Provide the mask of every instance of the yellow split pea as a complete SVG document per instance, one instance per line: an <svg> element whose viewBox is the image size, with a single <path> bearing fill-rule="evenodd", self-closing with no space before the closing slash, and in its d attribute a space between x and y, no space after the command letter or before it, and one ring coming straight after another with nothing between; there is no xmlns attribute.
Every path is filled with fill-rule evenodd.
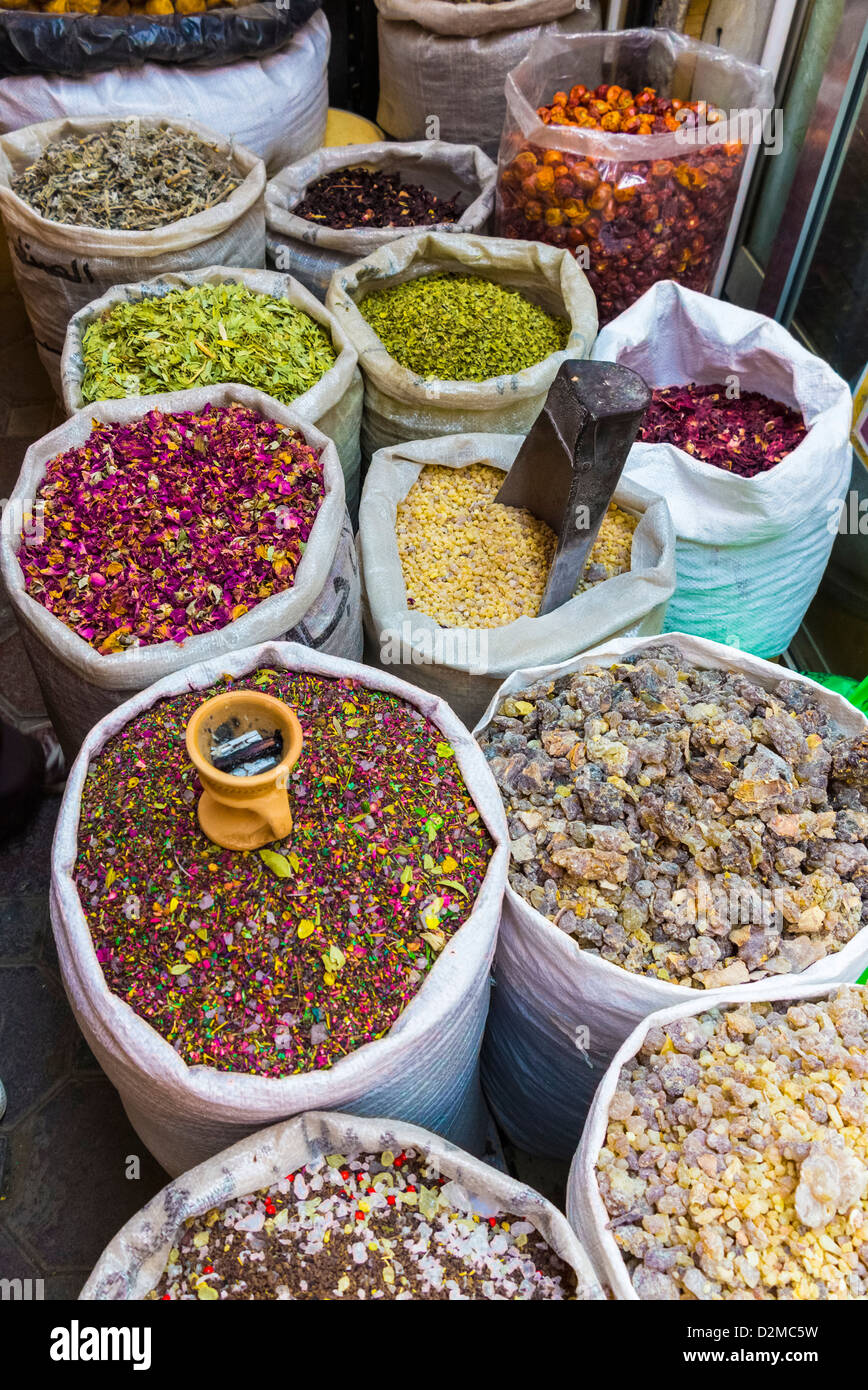
<svg viewBox="0 0 868 1390"><path fill-rule="evenodd" d="M505 477L501 470L479 463L463 469L431 465L425 467L397 510L396 535L409 606L446 626L500 627L523 616L537 616L557 542L556 534L528 510L496 504L494 499ZM576 592L580 592L629 568L633 533L639 521L612 503L609 508Z"/></svg>

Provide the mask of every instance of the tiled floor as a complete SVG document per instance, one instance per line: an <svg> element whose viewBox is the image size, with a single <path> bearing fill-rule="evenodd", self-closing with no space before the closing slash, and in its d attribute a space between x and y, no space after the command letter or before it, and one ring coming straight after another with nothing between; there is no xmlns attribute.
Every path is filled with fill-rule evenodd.
<svg viewBox="0 0 868 1390"><path fill-rule="evenodd" d="M122 1224L164 1184L167 1178L134 1135L117 1096L81 1037L61 985L48 914L49 857L58 800L46 797L27 828L0 847L0 1073L8 1093L8 1107L0 1128L0 1278L43 1279L46 1299L75 1298L101 1250ZM129 1156L139 1156L139 1177L127 1178Z"/></svg>

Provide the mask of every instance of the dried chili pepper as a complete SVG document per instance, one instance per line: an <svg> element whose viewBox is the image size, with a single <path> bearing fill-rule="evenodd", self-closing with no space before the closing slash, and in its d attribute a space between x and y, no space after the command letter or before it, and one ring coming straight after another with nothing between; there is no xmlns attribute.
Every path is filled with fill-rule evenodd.
<svg viewBox="0 0 868 1390"><path fill-rule="evenodd" d="M735 199L744 152L741 142L692 143L685 133L684 153L675 158L604 158L529 144L522 146L502 170L498 186L496 224L497 235L542 241L569 249L581 260L596 297L600 324L605 324L660 279L671 278L700 292L708 292L719 259ZM649 137L690 130L702 123L713 129L723 115L702 101L687 103L659 96L650 86L636 92L611 84L589 89L578 83L568 92L555 92L551 103L536 110L542 125Z"/></svg>

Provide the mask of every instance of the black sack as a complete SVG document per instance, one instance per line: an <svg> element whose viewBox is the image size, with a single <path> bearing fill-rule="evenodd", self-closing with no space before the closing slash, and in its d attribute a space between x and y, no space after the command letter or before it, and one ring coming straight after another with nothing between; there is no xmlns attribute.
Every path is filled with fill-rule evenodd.
<svg viewBox="0 0 868 1390"><path fill-rule="evenodd" d="M215 67L246 57L265 57L279 50L321 7L321 0L291 0L291 5L279 6L272 0L258 0L236 8L229 6L193 14L111 16L0 10L0 77L37 73L75 75L128 67L138 67L147 62Z"/></svg>

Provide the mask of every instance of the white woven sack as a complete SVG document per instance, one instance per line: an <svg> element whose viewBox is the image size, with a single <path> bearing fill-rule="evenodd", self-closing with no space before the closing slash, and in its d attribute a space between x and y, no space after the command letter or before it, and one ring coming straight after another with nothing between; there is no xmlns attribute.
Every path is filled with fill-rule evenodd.
<svg viewBox="0 0 868 1390"><path fill-rule="evenodd" d="M415 1150L435 1161L441 1175L463 1188L475 1213L482 1218L506 1211L529 1221L577 1276L577 1296L584 1301L605 1298L587 1257L564 1215L531 1188L492 1167L426 1129L391 1119L357 1117L337 1112L311 1112L255 1134L203 1163L165 1188L125 1224L103 1252L79 1297L83 1300L141 1300L155 1287L165 1268L170 1251L186 1220L275 1184L318 1158L338 1153L349 1158L357 1154Z"/></svg>
<svg viewBox="0 0 868 1390"><path fill-rule="evenodd" d="M559 662L610 637L660 633L668 598L674 589L674 532L665 500L636 485L621 485L614 495L618 504L642 516L634 535L630 571L598 585L544 617L522 618L496 629L442 629L434 619L409 607L395 532L397 508L427 464L461 468L483 463L508 472L524 440L520 435L473 434L444 436L378 451L371 462L363 490L358 541L361 560L364 623L370 656L405 678L446 699L469 727L478 720L503 680L519 666Z"/></svg>
<svg viewBox="0 0 868 1390"><path fill-rule="evenodd" d="M420 183L445 201L460 193L466 206L456 223L428 223L426 229L446 232L485 232L493 207L497 166L475 145L455 145L434 139L404 143L382 142L358 145L325 147L285 168L267 183L265 195L268 261L277 269L291 273L313 294L324 301L332 275L338 269L403 236L424 228L360 227L341 231L298 216L293 211L311 185L323 176L351 166L365 165L366 169L399 174L404 182Z"/></svg>
<svg viewBox="0 0 868 1390"><path fill-rule="evenodd" d="M596 360L618 361L638 372L651 387L737 380L742 391L757 390L802 410L809 435L780 463L756 478L744 478L696 458L674 445L636 443L629 454L624 475L667 497L677 533L677 585L667 613L666 627L739 646L765 658L783 653L798 628L823 575L837 531L840 507L849 486L852 454L849 440L853 404L847 384L823 361L810 353L780 325L761 315L662 280L601 331L591 355Z"/></svg>
<svg viewBox="0 0 868 1390"><path fill-rule="evenodd" d="M348 530L341 545L342 529L347 518L343 476L334 444L294 410L251 388L230 384L148 397L146 409L169 411L199 410L209 403L219 406L237 401L283 424L302 429L308 444L321 448L325 493L291 587L266 599L220 629L190 637L182 643L168 641L103 656L27 593L17 555L21 537L11 523L0 528L0 571L52 722L68 757L74 755L89 729L130 695L195 661L206 661L254 643L295 635L310 636L321 649L352 659L360 658L362 649L359 581ZM48 461L85 441L91 432L92 421L129 422L144 414L140 399L97 403L85 409L29 447L7 511L10 519L27 511L38 490Z"/></svg>
<svg viewBox="0 0 868 1390"><path fill-rule="evenodd" d="M361 1114L393 1116L425 1125L471 1148L480 1144L484 1125L478 1088L478 1057L488 1005L489 978L507 866L506 826L499 794L477 744L444 703L387 674L292 644L268 642L175 671L109 714L88 735L67 783L53 846L51 913L63 981L79 1026L102 1067L119 1092L131 1122L149 1151L174 1176L263 1126L311 1109L351 1108ZM186 1065L172 1046L107 987L73 880L81 795L91 760L117 731L160 699L195 689L207 689L224 675L242 676L261 667L311 672L326 677L353 677L369 688L383 689L421 710L449 740L469 792L496 846L471 914L447 944L416 995L387 1034L339 1060L330 1068L277 1079Z"/></svg>
<svg viewBox="0 0 868 1390"><path fill-rule="evenodd" d="M701 991L631 972L580 949L574 941L507 887L498 945L491 1013L482 1060L483 1089L496 1117L514 1143L535 1153L567 1158L573 1153L594 1091L617 1049L638 1023L654 1011L695 1000L698 1008L739 996L740 987ZM474 732L478 734L488 724L499 700L544 676L558 676L596 664L611 665L626 655L667 643L677 645L686 659L698 667L741 671L759 685L772 690L783 678L809 686L817 704L828 711L844 734L852 737L868 728L868 720L845 699L798 674L735 649L680 633L658 637L606 642L568 663L515 672L502 686ZM795 984L827 984L856 979L868 965L868 929L863 929L845 947L786 979ZM763 999L771 986L768 979L744 987L749 998Z"/></svg>
<svg viewBox="0 0 868 1390"><path fill-rule="evenodd" d="M406 236L335 273L325 301L357 350L366 387L361 439L363 457L370 458L377 449L440 435L476 431L525 434L544 405L548 390L563 360L588 357L597 329L596 301L584 274L570 252L539 243L471 235L424 232ZM527 369L478 382L424 379L395 362L356 305L365 294L426 275L440 272L477 275L521 292L550 313L567 318L571 328L566 347Z"/></svg>
<svg viewBox="0 0 868 1390"><path fill-rule="evenodd" d="M493 158L497 153L506 107L504 86L508 72L520 62L536 39L546 33L555 36L589 31L601 27L601 5L593 0L498 0L494 3L456 3L452 0L377 0L380 84L377 123L392 137L405 140L420 139L434 133L447 140L476 142Z"/></svg>
<svg viewBox="0 0 868 1390"><path fill-rule="evenodd" d="M200 121L228 140L237 141L263 160L269 169L277 169L319 147L324 139L328 104L327 66L331 36L326 18L320 10L276 52L264 58L244 58L216 67L146 63L140 66L76 75L52 74L48 81L42 73L5 77L0 85L0 132L10 132L38 122L95 117L115 119L168 113L182 121Z"/></svg>
<svg viewBox="0 0 868 1390"><path fill-rule="evenodd" d="M359 439L363 399L363 386L355 351L345 333L320 302L291 277L265 270L240 270L216 265L186 274L168 274L136 284L117 285L74 315L67 328L60 368L64 407L71 414L85 407L82 390L85 368L82 347L83 336L91 322L111 309L118 302L161 296L177 288L207 283L239 283L256 293L287 300L327 329L338 357L335 364L313 387L290 403L298 415L308 419L335 442L343 470L348 510L354 523L358 512L360 458ZM137 397L145 411L149 397Z"/></svg>
<svg viewBox="0 0 868 1390"><path fill-rule="evenodd" d="M623 1258L609 1227L610 1217L600 1194L596 1177L596 1161L605 1140L609 1107L618 1083L621 1069L638 1053L651 1027L663 1027L678 1019L699 1015L712 1008L747 1003L818 1000L830 995L829 984L786 983L782 980L773 984L761 982L753 986L735 987L725 992L726 997L709 999L705 994L693 991L691 999L656 1012L639 1022L616 1052L594 1096L577 1151L574 1155L569 1174L567 1194L567 1211L570 1222L591 1259L598 1276L618 1299L638 1300Z"/></svg>
<svg viewBox="0 0 868 1390"><path fill-rule="evenodd" d="M24 301L42 361L56 391L60 394L60 361L67 325L73 314L114 285L149 278L165 272L181 272L215 264L257 267L265 264L264 165L260 159L240 145L231 144L197 121L158 117L135 117L141 129L162 126L190 131L226 152L231 151L244 179L226 200L193 216L145 232L119 231L73 226L48 221L10 189L10 179L34 162L47 145L74 134L84 135L110 125L110 118L103 117L49 121L0 137L0 202L16 283Z"/></svg>

